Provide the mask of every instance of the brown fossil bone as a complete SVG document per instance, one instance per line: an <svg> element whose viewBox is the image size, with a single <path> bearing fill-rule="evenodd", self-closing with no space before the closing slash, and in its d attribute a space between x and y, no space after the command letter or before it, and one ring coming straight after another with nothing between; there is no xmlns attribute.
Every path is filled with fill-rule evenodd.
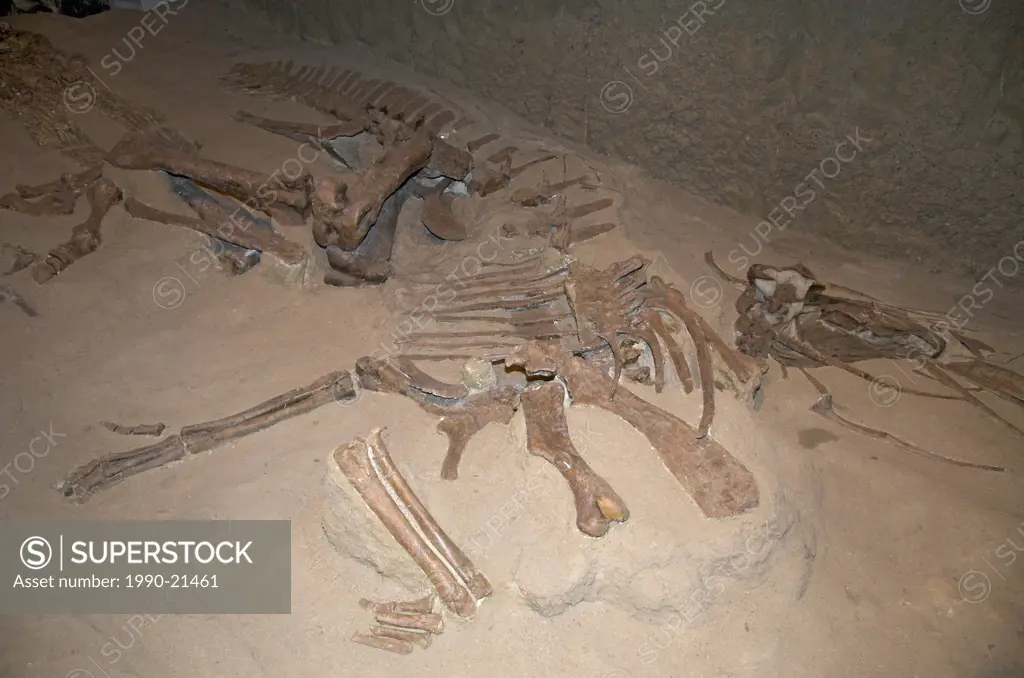
<svg viewBox="0 0 1024 678"><path fill-rule="evenodd" d="M427 165L423 172L426 177L446 177L456 181L463 181L473 168L473 159L469 152L454 146L438 137L433 140L433 149Z"/></svg>
<svg viewBox="0 0 1024 678"><path fill-rule="evenodd" d="M97 491L118 483L126 477L168 464L189 455L211 450L228 441L246 436L288 419L311 411L327 403L355 398L350 372L335 372L324 376L307 386L284 393L247 410L221 419L184 427L180 432L151 445L124 452L109 453L82 465L70 472L60 484L59 489L64 496L84 502Z"/></svg>
<svg viewBox="0 0 1024 678"><path fill-rule="evenodd" d="M389 638L405 642L410 642L424 649L429 648L432 643L433 633L415 631L404 628L399 628L388 626L377 626L370 629L371 634L383 638Z"/></svg>
<svg viewBox="0 0 1024 678"><path fill-rule="evenodd" d="M304 215L309 212L312 177L305 172L294 178L260 174L255 171L199 157L198 153L146 134L129 134L108 153L107 161L116 167L134 170L162 170L172 174L188 177L197 183L243 201L246 205L264 212L287 211Z"/></svg>
<svg viewBox="0 0 1024 678"><path fill-rule="evenodd" d="M398 394L410 397L426 411L442 417L437 429L449 438L448 450L442 466L441 477L450 480L456 480L461 459L469 440L489 423L508 424L519 405L519 391L513 387L499 387L489 391L451 398L440 395L437 381L417 381L414 374L407 374L395 360L364 357L357 360L356 369L360 384L368 390ZM444 384L446 392L451 393L452 386Z"/></svg>
<svg viewBox="0 0 1024 678"><path fill-rule="evenodd" d="M424 226L432 233L439 238L450 241L461 241L467 237L467 227L455 217L451 208L455 196L450 193L444 193L446 187L442 185L425 195L421 211L421 220Z"/></svg>
<svg viewBox="0 0 1024 678"><path fill-rule="evenodd" d="M444 628L442 615L431 612L389 612L383 611L374 613L375 619L379 623L404 629L411 629L437 635L442 633Z"/></svg>
<svg viewBox="0 0 1024 678"><path fill-rule="evenodd" d="M122 425L110 422L100 422L108 431L121 435L161 436L167 427L164 423L131 425L130 426Z"/></svg>
<svg viewBox="0 0 1024 678"><path fill-rule="evenodd" d="M125 202L125 209L131 217L187 228L249 249L253 249L272 254L287 264L299 264L305 257L305 250L299 244L289 240L272 229L233 227L234 221L212 221L169 212L152 207L133 198L128 198Z"/></svg>
<svg viewBox="0 0 1024 678"><path fill-rule="evenodd" d="M235 121L254 126L269 132L283 136L298 141L309 141L324 142L341 137L354 137L365 131L365 122L360 120L337 123L320 124L283 121L264 118L242 111L237 111L233 117Z"/></svg>
<svg viewBox="0 0 1024 678"><path fill-rule="evenodd" d="M1024 406L1024 376L984 360L977 359L970 361L958 361L941 364L942 368L964 378L981 387L1009 401Z"/></svg>
<svg viewBox="0 0 1024 678"><path fill-rule="evenodd" d="M527 448L530 453L544 459L554 466L565 479L573 495L577 514L576 525L580 531L592 537L600 537L606 534L612 522L625 522L630 515L624 503L606 481L594 471L578 453L571 442L563 408L564 388L557 380L531 386L525 389L522 395L522 406L526 424Z"/></svg>
<svg viewBox="0 0 1024 678"><path fill-rule="evenodd" d="M332 455L336 464L373 513L422 570L444 604L452 613L464 618L474 617L477 607L477 601L490 595L492 591L491 585L443 531L419 500L395 466L383 442L380 429L374 429L364 438L358 438L338 448ZM425 617L427 613L409 613L395 612L389 616L410 624L412 616Z"/></svg>
<svg viewBox="0 0 1024 678"><path fill-rule="evenodd" d="M0 276L6 276L20 271L32 265L37 259L36 255L30 251L20 246L11 244L4 242L0 242Z"/></svg>
<svg viewBox="0 0 1024 678"><path fill-rule="evenodd" d="M364 633L358 632L352 636L352 641L367 646L403 655L411 654L414 650L414 646L411 641L401 639L385 637L372 633Z"/></svg>
<svg viewBox="0 0 1024 678"><path fill-rule="evenodd" d="M96 250L101 242L100 230L102 221L111 208L122 200L122 192L110 179L100 178L89 188L87 196L90 204L90 214L85 221L73 228L71 239L49 252L45 260L36 265L32 273L33 279L40 284L50 280L76 261Z"/></svg>
<svg viewBox="0 0 1024 678"><path fill-rule="evenodd" d="M426 165L432 150L432 138L425 129L414 130L406 129L386 150L384 156L376 163L364 170L348 183L340 186L335 182L319 182L313 196L313 212L316 228L317 243L323 247L334 245L349 250L356 248L376 221L384 203L408 178Z"/></svg>
<svg viewBox="0 0 1024 678"><path fill-rule="evenodd" d="M10 209L35 216L50 215L64 215L73 213L75 203L79 195L102 177L102 167L97 166L78 173L64 173L56 180L40 185L32 185L16 184L14 193L0 197L0 208Z"/></svg>
<svg viewBox="0 0 1024 678"><path fill-rule="evenodd" d="M615 384L597 368L560 347L548 344L527 344L515 348L506 360L506 365L521 367L530 375L558 375L564 382L574 402L600 407L619 416L643 434L655 449L663 462L708 518L719 518L737 515L757 506L759 502L759 491L752 473L720 444L710 439L696 440L694 428L675 416L641 399L625 389L619 389L612 398Z"/></svg>
<svg viewBox="0 0 1024 678"><path fill-rule="evenodd" d="M14 193L9 193L0 197L0 208L27 214L31 216L46 216L67 215L73 213L79 193L74 191L66 190L60 190L45 195L35 200L30 201Z"/></svg>
<svg viewBox="0 0 1024 678"><path fill-rule="evenodd" d="M508 186L512 176L512 153L507 153L504 160L496 171L485 165L477 165L474 169L470 188L472 192L482 197L492 194Z"/></svg>
<svg viewBox="0 0 1024 678"><path fill-rule="evenodd" d="M338 286L348 286L384 283L393 273L390 262L401 210L413 191L411 187L403 186L385 200L381 208L375 224L355 249L348 251L330 244L326 249L327 259L334 273L340 274L344 277L326 276L325 282Z"/></svg>
<svg viewBox="0 0 1024 678"><path fill-rule="evenodd" d="M15 189L21 198L30 199L40 197L54 193L69 191L77 194L86 189L102 177L102 167L94 167L79 173L64 173L57 180L39 185L16 184Z"/></svg>
<svg viewBox="0 0 1024 678"><path fill-rule="evenodd" d="M812 411L840 426L845 429L864 436L884 441L923 457L964 468L970 468L998 472L1005 472L1004 468L999 466L984 464L978 464L957 459L932 452L884 431L867 426L850 420L844 417L835 410L832 395L821 381L817 379L804 368L798 368L811 383L820 393L819 400L811 407Z"/></svg>
<svg viewBox="0 0 1024 678"><path fill-rule="evenodd" d="M360 599L359 603L360 607L368 610L375 615L381 614L398 613L429 613L433 611L435 604L436 596L431 593L421 598L410 601L400 601L378 602L365 599Z"/></svg>

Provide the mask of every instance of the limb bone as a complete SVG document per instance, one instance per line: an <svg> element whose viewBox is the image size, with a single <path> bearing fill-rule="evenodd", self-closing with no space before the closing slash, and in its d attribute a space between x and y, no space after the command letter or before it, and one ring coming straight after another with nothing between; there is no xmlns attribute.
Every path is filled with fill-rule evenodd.
<svg viewBox="0 0 1024 678"><path fill-rule="evenodd" d="M555 380L527 388L522 394L522 404L526 425L528 451L552 464L566 480L573 495L577 514L576 524L580 531L592 537L600 537L607 533L612 521L625 522L630 515L624 503L605 480L591 469L575 449L571 441L563 409L564 387Z"/></svg>

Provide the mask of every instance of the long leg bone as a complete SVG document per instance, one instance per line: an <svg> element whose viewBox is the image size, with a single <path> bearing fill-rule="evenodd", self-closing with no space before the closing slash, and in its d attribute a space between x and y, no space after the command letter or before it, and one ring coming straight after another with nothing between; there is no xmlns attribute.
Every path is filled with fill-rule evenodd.
<svg viewBox="0 0 1024 678"><path fill-rule="evenodd" d="M116 167L135 170L162 170L172 174L189 177L198 183L243 201L251 207L267 212L277 209L292 210L300 215L306 214L310 205L311 179L309 174L302 174L294 179L275 175L267 176L251 170L201 158L196 154L150 137L129 135L116 145L106 159Z"/></svg>
<svg viewBox="0 0 1024 678"><path fill-rule="evenodd" d="M355 398L351 375L347 372L334 372L319 379L308 386L287 392L247 410L225 418L182 428L180 432L154 444L125 452L107 454L80 466L66 476L59 488L64 496L84 502L97 490L116 484L126 477L168 464L185 456L213 449L227 441L244 437L285 420L308 412L330 402Z"/></svg>
<svg viewBox="0 0 1024 678"><path fill-rule="evenodd" d="M563 411L564 389L559 382L547 382L527 388L522 395L522 404L526 425L528 451L552 464L566 480L573 495L577 514L576 525L581 532L593 537L600 537L606 534L612 521L625 522L630 515L624 503L605 480L592 470L575 449L570 439L568 427Z"/></svg>
<svg viewBox="0 0 1024 678"><path fill-rule="evenodd" d="M334 451L334 458L338 466L374 514L423 571L447 608L460 617L469 618L475 615L478 598L491 594L491 586L436 523L395 468L381 437L381 429L375 429L365 438L358 438Z"/></svg>
<svg viewBox="0 0 1024 678"><path fill-rule="evenodd" d="M687 491L706 516L716 518L737 515L759 505L759 492L755 479L749 470L718 443L709 439L697 442L693 426L621 388L612 399L614 384L597 368L558 346L531 344L518 347L511 352L506 361L507 365L523 367L529 374L558 374L564 381L574 401L608 410L625 420L644 435L655 449L665 465Z"/></svg>
<svg viewBox="0 0 1024 678"><path fill-rule="evenodd" d="M102 221L111 208L121 200L122 194L119 188L108 179L100 178L89 188L88 195L91 210L90 214L84 222L74 227L71 238L65 243L50 251L46 259L36 265L31 274L37 283L43 283L53 278L79 259L96 250L101 242L100 230Z"/></svg>
<svg viewBox="0 0 1024 678"><path fill-rule="evenodd" d="M272 254L288 264L296 264L301 262L305 256L305 252L301 245L287 239L272 229L240 228L233 228L231 223L207 221L203 219L167 212L145 204L133 198L125 200L125 209L133 218L142 219L188 228L212 237L225 240L239 246Z"/></svg>

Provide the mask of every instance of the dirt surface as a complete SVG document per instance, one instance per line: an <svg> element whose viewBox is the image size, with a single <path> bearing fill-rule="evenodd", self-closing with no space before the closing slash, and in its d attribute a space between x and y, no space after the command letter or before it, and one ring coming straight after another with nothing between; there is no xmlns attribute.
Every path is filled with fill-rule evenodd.
<svg viewBox="0 0 1024 678"><path fill-rule="evenodd" d="M581 596L543 614L512 586L499 587L470 624L454 624L426 651L399 658L347 642L370 621L356 600L401 595L400 587L332 549L320 526L325 462L332 449L376 426L388 427L388 446L451 537L473 548L482 569L543 584L570 569L577 555L550 522L572 519L570 502L555 472L522 450L522 416L507 429L491 425L468 448L460 480L445 485L436 477L446 446L431 417L407 399L366 392L355 405L327 407L177 466L137 476L80 506L68 504L52 487L67 470L103 452L130 448L134 441L114 437L99 422L165 422L174 427L228 414L352 364L387 338L391 289L289 288L261 269L234 279L189 263L200 241L187 231L130 219L119 206L105 220L103 246L49 283L38 287L24 272L5 279L40 310L30 320L13 304L0 304L2 466L9 492L0 499L0 517L292 519L293 605L288 616L167 616L133 627L128 616L5 618L0 622L0 675L43 677L357 675L560 675L630 678L688 675L713 677L926 676L937 678L1008 678L1024 675L1024 502L1020 441L962 403L897 397L835 370L818 371L848 415L947 455L1007 467L1003 474L953 468L841 430L809 411L817 392L797 374L771 370L765 404L756 412L723 396L714 435L759 473L763 472L794 522L786 538L757 547L764 561L741 572L685 618L640 602L644 582L616 581L614 567L598 573L608 595ZM347 50L321 48L270 36L258 25L216 7L190 7L152 36L107 84L128 98L159 109L210 156L270 172L294 152L293 143L231 121L238 108L266 117L317 120L308 108L221 93L216 81L235 61L285 58L369 69L440 91L513 140L545 137L507 110ZM581 245L577 256L600 264L639 252L653 260L652 271L681 287L723 336L730 336L735 292L712 281L701 255L711 248L723 263L753 231L759 220L716 206L563 142L550 141L589 159L620 197L621 229ZM609 533L628 555L642 529L677 527L668 537L700 547L725 524L701 520L634 429L604 412L572 408L567 415L575 443L630 506L632 519ZM975 282L852 255L838 245L788 231L764 245L764 263L802 262L821 276L901 305L945 311L975 289ZM15 22L99 63L140 20L139 13L113 12L83 21L45 16L19 17ZM41 152L16 124L0 118L0 193L76 169L56 154ZM980 336L1009 360L1024 351L1024 296L994 283L992 296L975 315ZM86 208L69 217L39 218L0 211L0 239L41 253L64 239ZM486 527L525 476L548 472L551 489L524 503L496 534ZM176 204L161 178L107 169L127 192L170 210ZM62 435L25 473L10 465L41 429ZM699 415L700 397L669 390L655 401L693 423ZM87 112L82 123L107 148L120 137L117 126ZM895 363L864 366L911 384ZM400 225L398 252L416 244L408 223ZM651 579L649 601L659 601L659 580ZM305 229L292 227L285 235L305 242ZM1021 412L995 405L1021 423Z"/></svg>

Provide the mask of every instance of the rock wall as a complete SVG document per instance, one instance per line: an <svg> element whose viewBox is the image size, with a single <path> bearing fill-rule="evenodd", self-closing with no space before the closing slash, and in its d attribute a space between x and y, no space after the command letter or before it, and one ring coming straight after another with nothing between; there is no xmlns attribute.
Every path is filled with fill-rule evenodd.
<svg viewBox="0 0 1024 678"><path fill-rule="evenodd" d="M744 246L755 257L764 242L788 228L812 231L848 248L917 261L938 270L991 275L1012 286L1024 285L1024 51L1024 3L1013 0L703 0L678 4L629 0L534 0L522 3L491 0L381 0L340 3L333 0L247 0L281 29L319 42L366 42L378 53L502 103L560 135L636 163L694 193L766 219Z"/></svg>

